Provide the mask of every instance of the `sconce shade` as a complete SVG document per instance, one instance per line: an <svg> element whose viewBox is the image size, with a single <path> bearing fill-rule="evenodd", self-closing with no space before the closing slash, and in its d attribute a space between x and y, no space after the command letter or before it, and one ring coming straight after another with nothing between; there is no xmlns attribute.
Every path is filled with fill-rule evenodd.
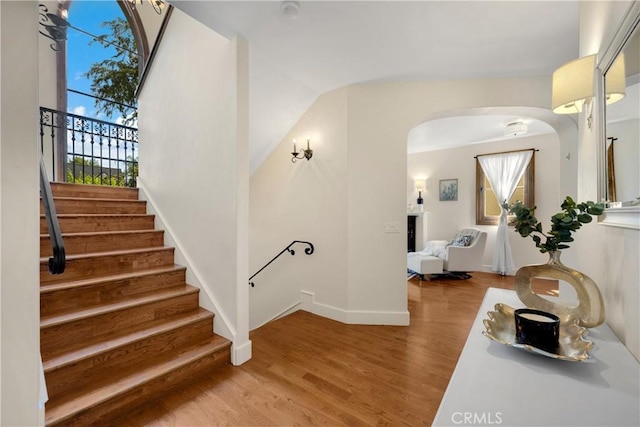
<svg viewBox="0 0 640 427"><path fill-rule="evenodd" d="M626 92L625 87L626 83L625 78L625 66L624 53L621 52L610 68L606 71L605 80L606 104L608 105L618 101L625 97Z"/></svg>
<svg viewBox="0 0 640 427"><path fill-rule="evenodd" d="M555 114L571 114L581 112L584 103L588 101L594 96L593 83L596 55L590 55L567 63L558 68L553 74L552 87L552 109Z"/></svg>
<svg viewBox="0 0 640 427"><path fill-rule="evenodd" d="M417 179L419 180L414 180L414 189L417 191L425 191L426 187L426 180L422 179Z"/></svg>

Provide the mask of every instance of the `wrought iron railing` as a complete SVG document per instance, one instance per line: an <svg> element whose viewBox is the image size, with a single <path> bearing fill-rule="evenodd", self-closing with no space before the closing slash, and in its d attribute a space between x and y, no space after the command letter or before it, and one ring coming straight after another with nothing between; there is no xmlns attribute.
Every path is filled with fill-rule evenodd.
<svg viewBox="0 0 640 427"><path fill-rule="evenodd" d="M106 185L135 187L138 173L137 151L138 147L138 130L135 128L47 108L40 107L40 134L42 152L50 154L53 176L67 182ZM62 174L55 168L63 168Z"/></svg>
<svg viewBox="0 0 640 427"><path fill-rule="evenodd" d="M57 214L48 177L42 157L40 155L40 187L42 202L52 248L52 252L53 256L49 258L48 263L49 272L52 274L62 274L65 269L66 258L64 244L60 228L58 221Z"/></svg>
<svg viewBox="0 0 640 427"><path fill-rule="evenodd" d="M286 247L255 273L249 278L249 284L252 288L255 286L252 280L255 276L261 272L279 257L285 252L289 252L291 255L295 255L295 251L291 247L297 243L301 243L309 246L305 249L305 254L310 255L314 253L314 246L311 242L294 240Z"/></svg>

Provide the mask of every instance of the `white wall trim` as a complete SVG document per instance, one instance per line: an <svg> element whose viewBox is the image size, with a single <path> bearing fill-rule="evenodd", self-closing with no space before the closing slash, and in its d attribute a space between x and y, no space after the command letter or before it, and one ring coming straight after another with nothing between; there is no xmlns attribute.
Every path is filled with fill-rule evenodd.
<svg viewBox="0 0 640 427"><path fill-rule="evenodd" d="M269 323L278 319L286 316L300 309L299 307L302 303L302 301L297 301L277 314L265 321L259 325L251 329L252 331L257 329Z"/></svg>
<svg viewBox="0 0 640 427"><path fill-rule="evenodd" d="M640 229L640 208L636 206L634 207L627 207L610 209L606 209L599 224L607 226L616 227L636 229Z"/></svg>
<svg viewBox="0 0 640 427"><path fill-rule="evenodd" d="M315 293L309 291L301 290L301 309L311 313L347 324L378 325L409 326L410 322L410 316L408 311L399 312L383 311L372 311L346 310L320 303L315 301Z"/></svg>
<svg viewBox="0 0 640 427"><path fill-rule="evenodd" d="M215 312L214 327L214 332L236 343L238 339L236 330L219 304L207 285L207 281L202 277L197 268L195 268L191 259L184 249L184 247L177 238L161 212L157 209L152 196L151 197L142 178L138 176L137 183L140 193L140 199L147 201L147 211L151 214L155 215L156 227L164 231L165 242L174 247L176 259L180 259L180 264L185 264L187 271L190 275L189 284L197 287L204 292L200 292L200 302L207 308ZM251 354L250 345L249 347L249 359ZM244 343L241 348L245 347L248 343Z"/></svg>
<svg viewBox="0 0 640 427"><path fill-rule="evenodd" d="M484 264L482 266L481 272L490 273L496 273L492 270L493 266L492 265ZM513 272L509 272L510 274L508 275L513 275ZM471 274L473 274L473 272L468 272Z"/></svg>
<svg viewBox="0 0 640 427"><path fill-rule="evenodd" d="M250 339L248 341L240 345L233 344L231 350L231 363L235 366L240 365L248 361L252 358L252 343Z"/></svg>

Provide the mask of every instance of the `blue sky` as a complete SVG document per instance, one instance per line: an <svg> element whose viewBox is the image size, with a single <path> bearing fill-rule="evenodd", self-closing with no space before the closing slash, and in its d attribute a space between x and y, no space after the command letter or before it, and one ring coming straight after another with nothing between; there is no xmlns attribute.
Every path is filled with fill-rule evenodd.
<svg viewBox="0 0 640 427"><path fill-rule="evenodd" d="M104 47L96 43L90 44L92 37L69 27L67 34L67 88L90 93L90 81L84 76L92 64L110 58L116 53L113 47ZM108 29L102 26L104 22L112 20L117 17L125 17L116 0L75 0L71 2L68 17L70 25L97 36L108 33ZM73 113L84 116L114 122L120 117L105 117L97 114L93 98L67 91L67 111ZM99 149L94 144L92 148L93 138L84 142L84 147L78 144L76 139L76 145L68 141L70 151L76 150L85 153L92 153L98 156L123 159L132 154L129 143L129 151L125 152L122 144L114 148L107 138ZM103 166L117 167L124 171L126 166L114 161L99 160Z"/></svg>
<svg viewBox="0 0 640 427"><path fill-rule="evenodd" d="M90 81L83 77L92 64L113 56L116 51L112 48L104 48L96 43L90 46L91 37L71 28L68 30L67 51L67 87L84 92L90 93ZM70 24L85 31L100 36L108 31L101 24L117 17L124 17L123 13L115 0L103 1L95 1L77 0L71 2L68 17ZM103 118L96 115L94 104L95 99L69 92L67 108L70 112L90 117Z"/></svg>

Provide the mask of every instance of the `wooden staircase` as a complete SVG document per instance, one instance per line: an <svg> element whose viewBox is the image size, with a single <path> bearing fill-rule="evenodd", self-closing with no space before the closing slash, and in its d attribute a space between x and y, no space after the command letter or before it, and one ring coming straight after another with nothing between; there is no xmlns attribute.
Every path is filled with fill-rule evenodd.
<svg viewBox="0 0 640 427"><path fill-rule="evenodd" d="M213 333L213 314L199 307L197 289L185 283L185 268L174 264L174 249L163 245L163 232L154 230L154 217L146 214L145 201L138 201L138 189L55 183L51 183L67 255L66 269L62 275L49 275L48 258L52 251L44 214L40 222L41 244L40 276L41 288L41 350L49 399L45 409L45 425L70 425L113 424L115 420L123 420L128 412L176 388L183 383L230 362L230 341Z"/></svg>

